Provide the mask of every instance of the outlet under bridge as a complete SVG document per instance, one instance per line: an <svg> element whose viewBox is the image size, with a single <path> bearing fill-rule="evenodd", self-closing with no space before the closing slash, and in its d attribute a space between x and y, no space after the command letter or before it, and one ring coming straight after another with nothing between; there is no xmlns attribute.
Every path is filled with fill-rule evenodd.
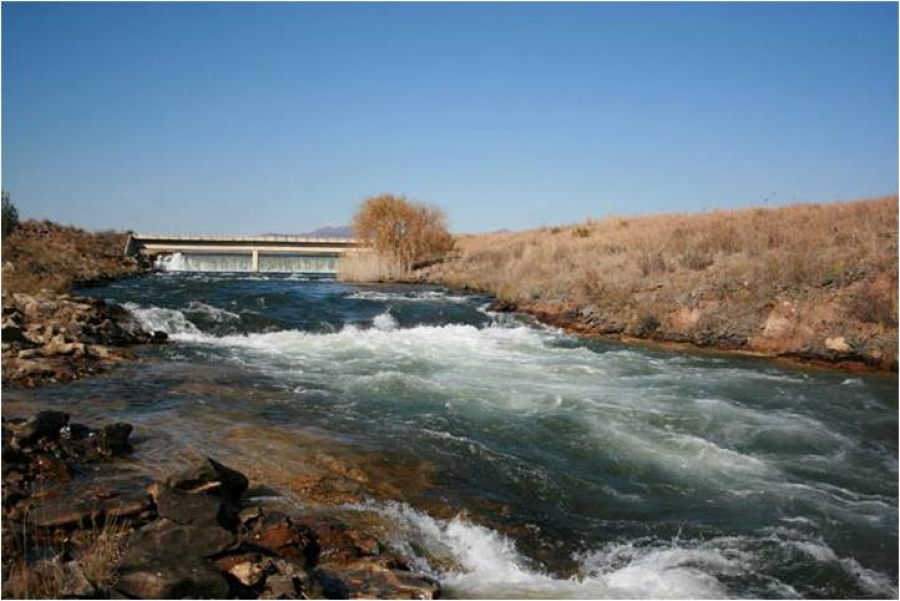
<svg viewBox="0 0 900 601"><path fill-rule="evenodd" d="M131 234L126 243L125 254L130 256L141 254L152 257L161 269L172 271L208 272L281 273L299 273L334 277L338 272L338 259L349 254L368 251L367 247L354 239L289 236L203 236Z"/></svg>

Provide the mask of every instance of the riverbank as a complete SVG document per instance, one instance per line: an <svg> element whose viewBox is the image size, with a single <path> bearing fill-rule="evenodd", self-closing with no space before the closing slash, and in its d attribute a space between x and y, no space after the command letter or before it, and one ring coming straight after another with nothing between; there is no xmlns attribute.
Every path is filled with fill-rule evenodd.
<svg viewBox="0 0 900 601"><path fill-rule="evenodd" d="M584 335L688 345L843 368L897 371L897 196L856 202L632 218L614 217L572 225L521 232L463 236L458 239L456 253L449 261L421 270L416 280L491 294L498 299L497 308L526 312L547 323Z"/></svg>
<svg viewBox="0 0 900 601"><path fill-rule="evenodd" d="M94 428L72 422L68 413L43 410L26 419L3 418L3 595L15 598L239 598L244 599L357 598L433 598L440 592L437 582L411 569L407 561L374 535L371 523L366 531L331 513L325 515L307 507L302 513L251 482L243 474L208 457L196 458L185 468L155 482L123 465L131 451L132 424L117 422ZM96 475L105 469L117 472L114 480Z"/></svg>
<svg viewBox="0 0 900 601"><path fill-rule="evenodd" d="M44 221L27 221L20 224L2 243L2 385L36 386L45 383L67 381L104 371L114 365L135 358L127 348L132 345L165 341L165 335L144 331L127 311L97 299L70 295L73 287L98 285L119 279L144 274L152 270L152 265L141 257L126 257L122 252L127 235L114 232L93 233Z"/></svg>

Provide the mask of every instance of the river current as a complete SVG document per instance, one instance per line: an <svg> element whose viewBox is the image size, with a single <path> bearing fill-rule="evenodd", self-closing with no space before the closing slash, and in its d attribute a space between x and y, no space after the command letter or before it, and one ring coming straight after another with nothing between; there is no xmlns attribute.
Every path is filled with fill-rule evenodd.
<svg viewBox="0 0 900 601"><path fill-rule="evenodd" d="M450 597L714 598L729 597L897 597L898 533L897 377L794 368L761 360L652 350L573 336L521 316L489 313L486 298L418 287L349 285L284 276L164 273L83 291L128 306L148 328L167 331L175 344L141 350L146 361L114 370L110 375L43 389L5 392L6 401L52 405L97 419L121 418L137 425L136 463L170 464L188 450L207 453L289 491L310 458L339 457L356 480L370 484L371 496L346 500L344 511L374 512L393 525L391 541L418 567L437 577Z"/></svg>

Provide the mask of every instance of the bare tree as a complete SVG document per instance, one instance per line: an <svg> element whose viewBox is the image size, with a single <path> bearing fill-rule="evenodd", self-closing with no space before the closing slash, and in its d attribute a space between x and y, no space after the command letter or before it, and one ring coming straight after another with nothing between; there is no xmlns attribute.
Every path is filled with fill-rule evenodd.
<svg viewBox="0 0 900 601"><path fill-rule="evenodd" d="M454 241L447 229L446 218L442 210L436 207L408 200L402 196L383 194L366 200L355 214L352 226L355 236L370 243L378 254L394 261L406 271L410 270L416 263L439 259L453 248Z"/></svg>

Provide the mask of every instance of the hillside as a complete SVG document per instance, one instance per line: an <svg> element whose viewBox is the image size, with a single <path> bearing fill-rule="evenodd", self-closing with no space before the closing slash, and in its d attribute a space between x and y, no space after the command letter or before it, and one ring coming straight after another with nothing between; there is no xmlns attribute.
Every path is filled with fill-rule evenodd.
<svg viewBox="0 0 900 601"><path fill-rule="evenodd" d="M549 322L580 332L630 339L647 339L836 363L863 364L883 369L897 369L898 253L898 196L836 204L810 204L694 214L676 214L637 218L615 217L573 225L520 232L462 236L458 240L456 257L425 277L433 281L490 292L498 297L501 306L530 312Z"/></svg>
<svg viewBox="0 0 900 601"><path fill-rule="evenodd" d="M22 223L2 241L2 285L4 293L35 293L43 289L58 293L68 291L73 285L96 283L139 273L147 270L149 266L140 262L136 257L124 257L123 251L127 234L112 231L93 233L73 227L59 225L51 222L30 220Z"/></svg>

